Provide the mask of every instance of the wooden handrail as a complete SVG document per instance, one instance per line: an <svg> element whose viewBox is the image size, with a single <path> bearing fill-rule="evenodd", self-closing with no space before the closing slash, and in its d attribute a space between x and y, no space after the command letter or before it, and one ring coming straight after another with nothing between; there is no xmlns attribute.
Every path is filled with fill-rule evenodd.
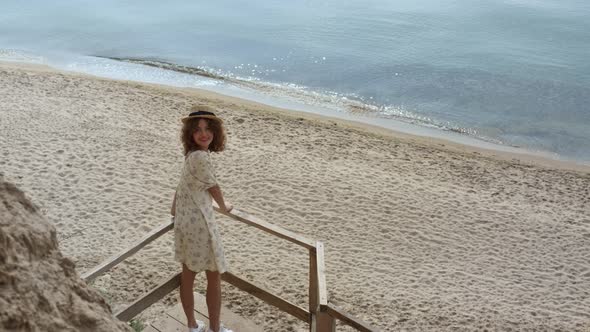
<svg viewBox="0 0 590 332"><path fill-rule="evenodd" d="M378 331L369 325L333 305L328 302L325 272L325 265L324 246L322 242L310 240L298 234L254 217L245 212L235 209L228 213L222 212L214 202L214 210L233 219L262 230L268 233L309 249L310 267L309 311L285 300L229 272L220 275L223 280L281 310L311 325L313 332L319 325L323 326L320 330L326 330L327 325L331 331L336 327L332 319L338 319L357 330L371 332ZM153 230L133 245L111 257L104 262L82 275L82 277L86 282L90 282L108 270L167 232L174 227L173 220ZM178 287L180 283L180 272L167 279L127 307L116 313L116 317L123 321L127 321Z"/></svg>
<svg viewBox="0 0 590 332"><path fill-rule="evenodd" d="M178 273L165 280L127 307L117 312L115 315L119 320L128 321L151 305L164 297L180 285L180 277L181 273Z"/></svg>
<svg viewBox="0 0 590 332"><path fill-rule="evenodd" d="M266 232L294 243L309 249L315 249L315 242L296 233L285 229L281 227L259 219L247 213L234 208L230 213L223 212L214 202L214 208L216 211L233 219L262 230Z"/></svg>
<svg viewBox="0 0 590 332"><path fill-rule="evenodd" d="M307 323L310 323L310 312L273 294L268 291L228 272L226 272L220 276L222 280L240 289L289 314Z"/></svg>
<svg viewBox="0 0 590 332"><path fill-rule="evenodd" d="M133 245L122 251L112 256L102 263L90 270L80 276L88 283L90 282L111 268L135 253L145 246L173 228L173 223L171 220L168 224L163 224L149 233Z"/></svg>
<svg viewBox="0 0 590 332"><path fill-rule="evenodd" d="M327 313L331 316L356 329L362 332L376 332L380 331L371 326L367 323L359 319L354 317L345 311L330 303L327 306Z"/></svg>

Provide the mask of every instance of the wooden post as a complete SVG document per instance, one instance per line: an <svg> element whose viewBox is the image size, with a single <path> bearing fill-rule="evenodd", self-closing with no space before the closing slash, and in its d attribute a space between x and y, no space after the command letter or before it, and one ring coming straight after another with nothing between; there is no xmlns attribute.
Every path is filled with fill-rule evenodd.
<svg viewBox="0 0 590 332"><path fill-rule="evenodd" d="M319 311L318 294L317 264L317 260L316 251L314 247L313 249L309 249L309 310L311 317L310 322L310 332L318 332L317 325L317 312Z"/></svg>
<svg viewBox="0 0 590 332"><path fill-rule="evenodd" d="M317 299L318 307L316 313L316 326L318 332L335 332L336 324L335 320L332 316L328 314L327 309L328 300L325 270L324 247L322 242L318 241L316 243L316 250L315 254L316 260L316 266L317 294Z"/></svg>
<svg viewBox="0 0 590 332"><path fill-rule="evenodd" d="M324 311L325 312L318 311L318 313L316 317L315 316L315 321L317 328L317 332L335 332L336 330L336 323L334 317L333 317L326 312Z"/></svg>
<svg viewBox="0 0 590 332"><path fill-rule="evenodd" d="M309 294L309 311L311 316L310 331L313 332L335 332L335 328L336 326L334 318L327 313L327 300L325 276L324 256L323 243L321 242L316 242L315 250L309 249L310 259ZM321 311L322 307L323 304L324 311Z"/></svg>

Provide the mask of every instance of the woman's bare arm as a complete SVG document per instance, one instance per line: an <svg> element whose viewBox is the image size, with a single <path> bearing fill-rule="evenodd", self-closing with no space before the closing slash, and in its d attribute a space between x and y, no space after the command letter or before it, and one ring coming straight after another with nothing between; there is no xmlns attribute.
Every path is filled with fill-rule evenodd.
<svg viewBox="0 0 590 332"><path fill-rule="evenodd" d="M226 205L223 196L221 189L220 189L219 185L216 185L208 189L208 191L213 198L215 200L222 211L229 212L231 211L233 207L229 204Z"/></svg>

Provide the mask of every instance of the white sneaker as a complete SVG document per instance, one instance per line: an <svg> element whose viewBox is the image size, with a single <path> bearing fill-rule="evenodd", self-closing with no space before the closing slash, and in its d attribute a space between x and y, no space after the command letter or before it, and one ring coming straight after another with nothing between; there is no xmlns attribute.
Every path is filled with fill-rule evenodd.
<svg viewBox="0 0 590 332"><path fill-rule="evenodd" d="M204 332L205 330L205 325L203 321L201 321L197 320L197 327L189 327L189 332Z"/></svg>
<svg viewBox="0 0 590 332"><path fill-rule="evenodd" d="M231 330L222 325L221 324L219 332L233 332L233 330ZM209 327L208 332L213 332L213 329L212 331Z"/></svg>

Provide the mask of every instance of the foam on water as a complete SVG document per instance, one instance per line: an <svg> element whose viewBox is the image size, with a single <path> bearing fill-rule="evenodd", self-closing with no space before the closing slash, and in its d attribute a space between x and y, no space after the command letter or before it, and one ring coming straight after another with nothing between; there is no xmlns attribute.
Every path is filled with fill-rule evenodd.
<svg viewBox="0 0 590 332"><path fill-rule="evenodd" d="M172 64L155 60L127 59L116 59L61 53L46 54L43 56L24 51L14 50L0 50L0 61L14 61L48 65L57 69L88 74L106 78L151 83L179 87L197 88L258 102L277 107L321 115L366 124L409 134L443 139L466 145L501 151L536 155L554 159L564 159L557 154L544 151L527 150L514 146L506 145L494 139L479 136L475 130L449 126L400 108L390 107L382 107L365 103L356 96L347 96L334 92L322 93L294 84L279 84L231 75L226 76L220 71L215 71L204 67L196 68Z"/></svg>

